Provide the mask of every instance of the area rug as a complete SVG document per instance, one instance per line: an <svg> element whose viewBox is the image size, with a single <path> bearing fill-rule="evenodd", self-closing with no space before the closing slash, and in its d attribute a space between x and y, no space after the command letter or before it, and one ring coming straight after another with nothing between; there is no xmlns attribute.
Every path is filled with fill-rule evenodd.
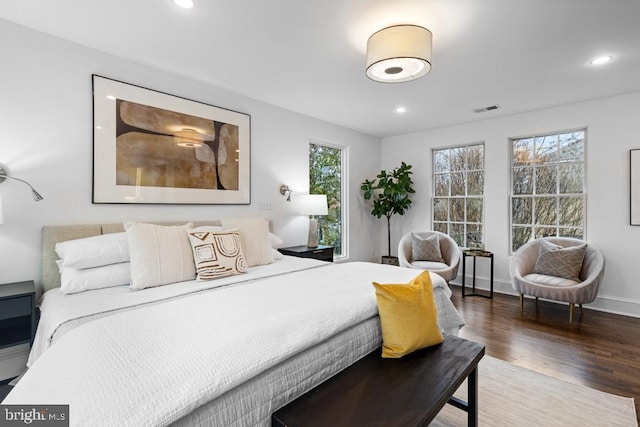
<svg viewBox="0 0 640 427"><path fill-rule="evenodd" d="M547 376L485 355L479 366L479 425L488 427L501 426L517 427L534 426L620 426L629 427L638 426L633 398L625 398ZM467 426L467 413L447 404L433 422L431 426ZM454 395L466 400L467 386L466 381Z"/></svg>

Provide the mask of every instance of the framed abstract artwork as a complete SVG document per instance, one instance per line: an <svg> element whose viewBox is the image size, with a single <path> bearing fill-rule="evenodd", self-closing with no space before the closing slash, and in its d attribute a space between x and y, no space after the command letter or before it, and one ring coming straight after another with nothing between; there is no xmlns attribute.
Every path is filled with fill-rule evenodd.
<svg viewBox="0 0 640 427"><path fill-rule="evenodd" d="M93 203L174 204L250 204L250 115L244 114L99 76L93 74Z"/></svg>
<svg viewBox="0 0 640 427"><path fill-rule="evenodd" d="M630 225L640 225L640 149L630 150Z"/></svg>

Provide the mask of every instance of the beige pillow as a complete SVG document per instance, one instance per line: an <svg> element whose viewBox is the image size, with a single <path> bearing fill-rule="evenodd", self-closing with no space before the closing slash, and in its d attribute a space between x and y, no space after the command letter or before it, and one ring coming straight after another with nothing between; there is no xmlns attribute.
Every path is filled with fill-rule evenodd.
<svg viewBox="0 0 640 427"><path fill-rule="evenodd" d="M248 267L269 264L273 262L273 258L270 241L268 222L263 218L236 218L232 219L225 219L221 220L222 227L228 230L235 229L239 231L244 255L245 255Z"/></svg>
<svg viewBox="0 0 640 427"><path fill-rule="evenodd" d="M240 235L239 231L231 231L213 230L207 227L200 227L187 232L192 247L197 275L197 280L211 280L245 272L247 271L247 267L246 260L242 251Z"/></svg>
<svg viewBox="0 0 640 427"><path fill-rule="evenodd" d="M543 239L540 243L539 253L534 268L533 273L559 277L570 279L576 281L580 281L579 276L582 267L587 245L585 244L575 246L565 247L560 246Z"/></svg>
<svg viewBox="0 0 640 427"><path fill-rule="evenodd" d="M445 262L441 254L440 248L439 237L436 233L426 237L422 237L416 233L412 233L412 261L419 261Z"/></svg>
<svg viewBox="0 0 640 427"><path fill-rule="evenodd" d="M187 229L191 229L194 224L190 223L180 226L164 226L144 223L126 222L125 229L127 233L131 263L131 277L130 288L136 290L194 279L196 275L192 249L187 236Z"/></svg>

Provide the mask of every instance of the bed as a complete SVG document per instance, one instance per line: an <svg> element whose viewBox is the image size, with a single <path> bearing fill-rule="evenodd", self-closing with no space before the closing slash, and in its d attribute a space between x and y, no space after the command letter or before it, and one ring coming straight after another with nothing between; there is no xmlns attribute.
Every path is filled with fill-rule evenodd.
<svg viewBox="0 0 640 427"><path fill-rule="evenodd" d="M57 242L123 231L122 224L97 224L93 225L49 226L43 228L43 282L42 315L28 364L29 368L3 403L8 404L69 404L71 425L270 425L270 415L281 407L382 345L375 295L371 282L406 283L416 275L416 270L362 262L336 264L286 256L270 264L250 268L245 274L209 281L188 281L132 292L125 285L67 295L60 292L60 277L53 248ZM464 322L450 300L451 290L438 275L432 275L440 329L454 335Z"/></svg>

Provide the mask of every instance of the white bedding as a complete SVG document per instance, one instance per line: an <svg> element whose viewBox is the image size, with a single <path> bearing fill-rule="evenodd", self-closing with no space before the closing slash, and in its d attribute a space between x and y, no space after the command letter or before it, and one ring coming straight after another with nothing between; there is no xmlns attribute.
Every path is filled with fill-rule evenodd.
<svg viewBox="0 0 640 427"><path fill-rule="evenodd" d="M164 425L170 423L290 357L378 313L372 282L408 282L418 271L370 263L320 264L310 262L300 271L226 287L219 291L198 292L174 298L183 291L165 290L162 297L136 296L151 291L129 292L135 302L126 302L125 307L137 305L136 309L115 310L120 304L108 291L97 305L111 315L99 317L69 331L38 359L3 403L63 403L71 405L71 420L74 425ZM433 275L441 328L463 324L448 298L450 292L445 282ZM74 316L91 316L80 300L66 307L67 314L48 315L41 340L45 339L62 324L73 321ZM198 282L184 282L174 287L197 286ZM274 269L291 268L275 262ZM168 296L161 305L153 302Z"/></svg>
<svg viewBox="0 0 640 427"><path fill-rule="evenodd" d="M30 367L50 345L67 331L97 316L111 313L141 305L150 304L192 293L215 288L219 288L295 271L326 266L327 263L318 260L284 256L282 260L263 266L253 267L245 274L227 277L211 281L189 281L137 291L130 290L128 286L120 286L69 295L65 294L58 288L52 289L44 294L40 305L41 313L37 331L27 364Z"/></svg>
<svg viewBox="0 0 640 427"><path fill-rule="evenodd" d="M288 359L285 363L279 364L233 389L171 424L172 427L214 426L237 427L270 427L272 413L381 346L382 340L378 317L373 317L315 346Z"/></svg>

